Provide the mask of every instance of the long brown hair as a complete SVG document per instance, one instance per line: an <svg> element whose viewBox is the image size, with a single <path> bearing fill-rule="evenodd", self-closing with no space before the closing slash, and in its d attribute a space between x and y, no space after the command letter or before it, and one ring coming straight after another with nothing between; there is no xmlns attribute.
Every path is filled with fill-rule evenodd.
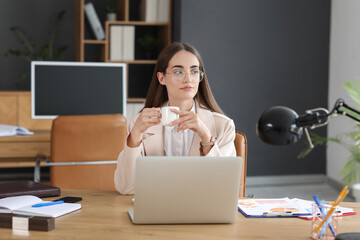
<svg viewBox="0 0 360 240"><path fill-rule="evenodd" d="M165 72L169 62L174 55L178 52L182 50L188 51L196 56L199 61L199 69L205 73L204 65L201 56L195 48L189 44L185 43L174 42L169 45L162 50L158 57L156 65L153 73L151 85L150 85L145 104L144 108L158 107L162 106L166 102L168 101L168 96L167 91L165 86L160 84L157 77L157 72ZM198 92L196 94L194 98L199 102L200 106L204 107L209 110L223 114L223 112L217 103L212 93L206 74L204 74L203 80L199 84Z"/></svg>

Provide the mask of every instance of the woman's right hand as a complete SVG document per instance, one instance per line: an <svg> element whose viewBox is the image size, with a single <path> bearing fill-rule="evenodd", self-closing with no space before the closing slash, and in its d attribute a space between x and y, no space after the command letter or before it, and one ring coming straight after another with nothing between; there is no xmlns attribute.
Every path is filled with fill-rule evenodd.
<svg viewBox="0 0 360 240"><path fill-rule="evenodd" d="M144 108L135 122L131 132L128 137L127 141L127 145L130 147L136 147L140 145L142 137L146 130L150 127L161 123L160 122L161 117L160 108Z"/></svg>

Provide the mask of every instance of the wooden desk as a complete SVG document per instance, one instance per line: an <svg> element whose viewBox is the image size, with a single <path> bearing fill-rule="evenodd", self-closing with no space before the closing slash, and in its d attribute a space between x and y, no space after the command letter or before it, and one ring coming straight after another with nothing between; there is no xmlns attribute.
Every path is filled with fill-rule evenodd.
<svg viewBox="0 0 360 240"><path fill-rule="evenodd" d="M304 220L297 218L246 218L239 212L237 223L231 224L208 224L186 225L136 225L132 224L127 212L132 206L131 196L120 195L115 192L78 190L63 190L62 196L83 196L82 209L76 212L57 218L55 225L55 229L49 232L29 231L27 236L22 235L9 229L0 229L0 239L57 239L61 240L68 239L99 239L103 240L110 239L119 239L123 240L128 239L161 239L176 239L180 240L195 239L202 239L206 240L219 239L284 239L288 240L301 239L310 239L310 235L311 221ZM347 216L339 219L339 232L360 232L360 213L353 216ZM360 203L345 203L341 206L350 207L354 207L356 212L360 212Z"/></svg>
<svg viewBox="0 0 360 240"><path fill-rule="evenodd" d="M35 130L34 135L28 136L20 136L4 137L0 137L0 167L26 167L35 166L35 158L38 156L50 156L50 130Z"/></svg>

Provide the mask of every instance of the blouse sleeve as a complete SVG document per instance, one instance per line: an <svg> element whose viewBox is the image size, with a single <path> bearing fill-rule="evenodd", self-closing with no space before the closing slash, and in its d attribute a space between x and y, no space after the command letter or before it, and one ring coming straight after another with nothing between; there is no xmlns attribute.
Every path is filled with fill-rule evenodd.
<svg viewBox="0 0 360 240"><path fill-rule="evenodd" d="M135 167L136 157L144 155L143 145L142 143L137 147L132 148L127 146L127 139L124 145L124 149L120 153L117 160L117 167L115 171L114 178L115 187L118 192L122 194L134 194L135 180ZM130 133L134 124L136 118L132 118L128 125L128 133Z"/></svg>

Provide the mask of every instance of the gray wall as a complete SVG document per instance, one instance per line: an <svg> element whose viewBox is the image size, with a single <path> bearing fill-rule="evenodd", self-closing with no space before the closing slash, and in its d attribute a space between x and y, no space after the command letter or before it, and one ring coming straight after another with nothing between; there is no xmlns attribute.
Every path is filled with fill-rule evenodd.
<svg viewBox="0 0 360 240"><path fill-rule="evenodd" d="M214 0L174 0L174 39L190 43L195 46L202 55L213 92L218 102L228 116L234 119L237 130L244 132L248 138L248 176L263 175L314 174L324 174L326 169L325 148L316 148L306 159L297 159L297 156L305 146L304 142L288 146L271 146L260 141L256 135L255 127L258 119L262 112L269 107L276 105L288 106L300 114L304 114L305 110L320 107L327 107L330 6L330 0L317 1L309 0L228 0L224 1ZM318 134L326 135L326 128L317 129Z"/></svg>
<svg viewBox="0 0 360 240"><path fill-rule="evenodd" d="M359 109L359 105L350 97L348 93L342 86L347 82L353 80L360 81L360 30L359 25L360 17L359 13L360 5L360 1L356 0L349 0L345 1L339 0L332 0L331 28L331 35L330 39L331 45L330 51L329 90L329 106L333 106L335 102L339 97L343 98L348 105ZM342 146L334 143L329 143L327 150L327 176L339 182L343 179L344 175L340 174L341 170L348 161L350 156L350 152ZM328 136L333 137L347 133L351 133L355 131L356 122L349 118L339 116L339 117L332 119L328 126Z"/></svg>

